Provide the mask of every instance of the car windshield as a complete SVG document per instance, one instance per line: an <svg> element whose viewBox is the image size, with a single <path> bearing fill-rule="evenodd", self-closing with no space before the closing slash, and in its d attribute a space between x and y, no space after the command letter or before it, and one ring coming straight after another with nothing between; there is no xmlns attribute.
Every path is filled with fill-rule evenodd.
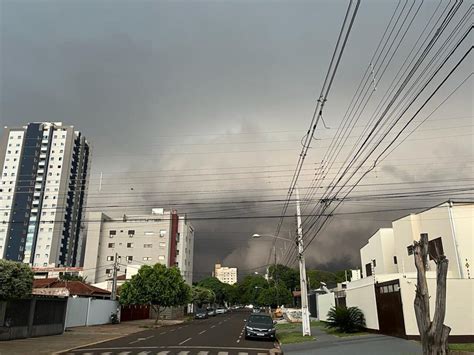
<svg viewBox="0 0 474 355"><path fill-rule="evenodd" d="M273 325L273 322L271 317L263 315L256 315L250 317L248 322L250 323L248 324L255 324L270 325L268 326Z"/></svg>
<svg viewBox="0 0 474 355"><path fill-rule="evenodd" d="M198 308L197 313L204 313L207 311L204 309L199 309Z"/></svg>

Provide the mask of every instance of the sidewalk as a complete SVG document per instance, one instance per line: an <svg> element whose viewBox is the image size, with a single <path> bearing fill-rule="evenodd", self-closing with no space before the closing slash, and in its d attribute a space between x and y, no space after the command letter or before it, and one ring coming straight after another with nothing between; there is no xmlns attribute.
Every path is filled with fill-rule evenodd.
<svg viewBox="0 0 474 355"><path fill-rule="evenodd" d="M318 327L311 327L312 335L316 337L315 341L296 344L283 345L282 349L285 355L311 355L317 353L319 355L338 355L349 354L353 355L364 354L382 354L386 355L413 354L422 354L421 345L417 342L383 335L375 334L358 335L346 337L339 337L334 335L328 334Z"/></svg>
<svg viewBox="0 0 474 355"><path fill-rule="evenodd" d="M146 320L141 320L125 322L118 324L110 324L86 327L77 327L69 329L61 335L48 336L7 341L0 342L0 355L15 354L50 354L74 348L117 338L146 330L149 327L153 327L155 319L148 319ZM162 320L160 326L165 326L179 324L185 321Z"/></svg>

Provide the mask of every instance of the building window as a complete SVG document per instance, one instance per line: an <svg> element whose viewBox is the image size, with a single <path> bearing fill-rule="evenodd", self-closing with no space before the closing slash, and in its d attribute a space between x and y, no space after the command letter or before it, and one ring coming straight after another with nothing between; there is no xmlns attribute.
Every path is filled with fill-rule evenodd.
<svg viewBox="0 0 474 355"><path fill-rule="evenodd" d="M131 263L133 260L133 256L127 256L126 258L128 263Z"/></svg>
<svg viewBox="0 0 474 355"><path fill-rule="evenodd" d="M407 248L408 255L413 255L414 253L414 247L413 245L409 245Z"/></svg>
<svg viewBox="0 0 474 355"><path fill-rule="evenodd" d="M127 248L133 248L133 243L127 243Z"/></svg>
<svg viewBox="0 0 474 355"><path fill-rule="evenodd" d="M112 238L116 235L116 230L110 230L109 233L109 237Z"/></svg>
<svg viewBox="0 0 474 355"><path fill-rule="evenodd" d="M152 248L152 244L144 244L144 248Z"/></svg>
<svg viewBox="0 0 474 355"><path fill-rule="evenodd" d="M129 237L133 237L135 234L135 230L128 230L128 235Z"/></svg>
<svg viewBox="0 0 474 355"><path fill-rule="evenodd" d="M153 259L150 257L143 257L144 262L145 261L149 261Z"/></svg>
<svg viewBox="0 0 474 355"><path fill-rule="evenodd" d="M114 261L114 256L107 256L107 261Z"/></svg>
<svg viewBox="0 0 474 355"><path fill-rule="evenodd" d="M106 269L105 272L106 275L110 275L112 271L111 269Z"/></svg>
<svg viewBox="0 0 474 355"><path fill-rule="evenodd" d="M108 248L114 248L115 247L115 243L108 243Z"/></svg>
<svg viewBox="0 0 474 355"><path fill-rule="evenodd" d="M160 242L159 245L160 248L162 248L166 247L166 243L164 242Z"/></svg>
<svg viewBox="0 0 474 355"><path fill-rule="evenodd" d="M376 266L376 260L374 259L372 261L374 269Z"/></svg>
<svg viewBox="0 0 474 355"><path fill-rule="evenodd" d="M368 277L372 275L372 265L371 263L367 263L365 266L366 272L366 276Z"/></svg>
<svg viewBox="0 0 474 355"><path fill-rule="evenodd" d="M399 263L397 261L397 256L394 256L393 258L394 264L395 264Z"/></svg>
<svg viewBox="0 0 474 355"><path fill-rule="evenodd" d="M160 255L159 257L158 255L158 259L163 261L164 259L165 261L165 256L164 255Z"/></svg>
<svg viewBox="0 0 474 355"><path fill-rule="evenodd" d="M160 230L160 237L164 237L166 234L166 230Z"/></svg>
<svg viewBox="0 0 474 355"><path fill-rule="evenodd" d="M148 231L144 232L144 235L151 236L149 235L154 235L154 232L152 231Z"/></svg>

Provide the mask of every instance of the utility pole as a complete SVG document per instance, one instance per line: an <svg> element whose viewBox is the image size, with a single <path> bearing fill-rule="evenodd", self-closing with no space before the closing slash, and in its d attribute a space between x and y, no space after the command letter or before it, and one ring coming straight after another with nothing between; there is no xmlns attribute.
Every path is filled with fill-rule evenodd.
<svg viewBox="0 0 474 355"><path fill-rule="evenodd" d="M278 281L277 262L276 244L276 240L275 239L273 247L274 249L274 276L275 288L276 292L277 308L279 307L279 298Z"/></svg>
<svg viewBox="0 0 474 355"><path fill-rule="evenodd" d="M307 292L307 283L306 274L305 261L303 253L304 249L303 242L303 236L301 222L301 216L299 196L299 192L296 187L296 200L297 216L297 230L298 236L297 240L298 248L298 254L300 274L301 303L302 319L302 332L303 336L311 336L310 322L309 317L308 299Z"/></svg>
<svg viewBox="0 0 474 355"><path fill-rule="evenodd" d="M111 300L115 301L116 300L117 292L117 282L118 264L118 253L115 253L114 263L113 272L112 288L111 295Z"/></svg>

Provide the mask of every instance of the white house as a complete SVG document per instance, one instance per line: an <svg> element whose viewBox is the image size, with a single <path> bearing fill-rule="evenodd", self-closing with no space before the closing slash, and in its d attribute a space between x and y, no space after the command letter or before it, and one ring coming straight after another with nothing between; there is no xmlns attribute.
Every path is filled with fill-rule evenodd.
<svg viewBox="0 0 474 355"><path fill-rule="evenodd" d="M356 306L362 309L365 315L367 328L383 333L411 338L419 336L414 310L414 301L417 276L413 253L413 242L419 239L421 233L428 233L430 253L442 251L449 261L447 288L447 306L445 324L451 327L452 340L474 340L474 279L472 278L474 225L474 203L456 202L449 201L419 213L400 218L392 223L392 228L384 228L377 231L360 251L363 278L347 283L346 296L346 306ZM436 267L434 260L429 259L429 270L427 274L429 291L431 296L431 312L433 317L436 285Z"/></svg>

